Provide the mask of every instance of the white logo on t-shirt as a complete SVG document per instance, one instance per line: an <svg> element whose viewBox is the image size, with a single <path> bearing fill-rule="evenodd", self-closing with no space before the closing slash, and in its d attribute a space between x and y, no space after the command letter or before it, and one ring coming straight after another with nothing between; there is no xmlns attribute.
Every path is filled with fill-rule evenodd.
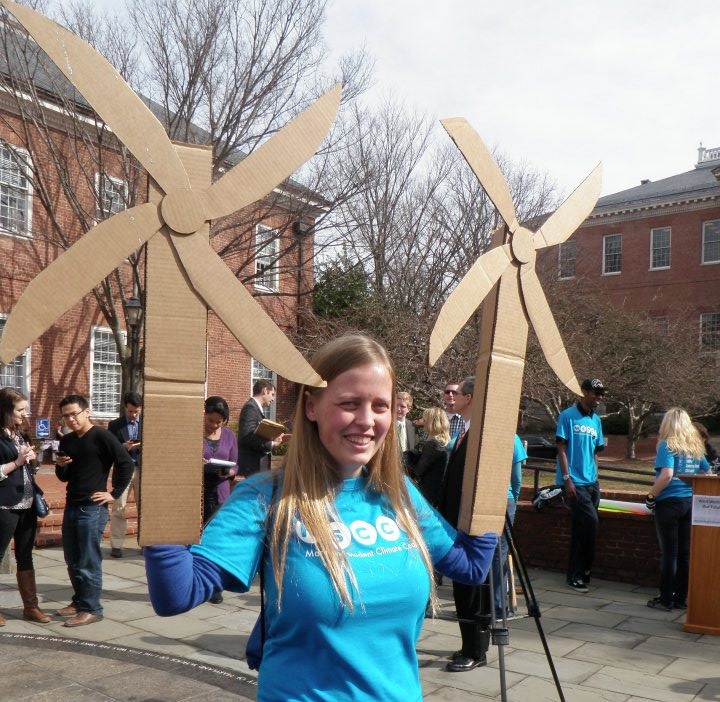
<svg viewBox="0 0 720 702"><path fill-rule="evenodd" d="M379 515L373 524L363 520L354 520L349 527L341 522L334 521L329 524L337 546L340 550L346 550L351 544L353 540L358 544L365 547L376 544L379 537L386 541L393 542L398 540L401 535L401 531L394 519L384 515ZM298 520L295 525L296 536L305 543L314 544L315 540L309 533L302 522Z"/></svg>

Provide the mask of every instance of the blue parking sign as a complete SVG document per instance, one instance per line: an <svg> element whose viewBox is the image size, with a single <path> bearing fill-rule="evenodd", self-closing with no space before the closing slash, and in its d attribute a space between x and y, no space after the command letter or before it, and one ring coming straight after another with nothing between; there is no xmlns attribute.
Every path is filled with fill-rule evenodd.
<svg viewBox="0 0 720 702"><path fill-rule="evenodd" d="M50 418L36 418L36 429L35 434L36 438L49 438L50 434Z"/></svg>

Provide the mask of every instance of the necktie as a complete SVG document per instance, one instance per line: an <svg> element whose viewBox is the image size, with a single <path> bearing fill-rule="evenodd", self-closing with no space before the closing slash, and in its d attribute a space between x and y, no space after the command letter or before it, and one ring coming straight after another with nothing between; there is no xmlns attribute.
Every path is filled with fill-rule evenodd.
<svg viewBox="0 0 720 702"><path fill-rule="evenodd" d="M405 422L401 420L397 422L398 428L398 433L400 449L403 452L407 450L407 437L405 429Z"/></svg>

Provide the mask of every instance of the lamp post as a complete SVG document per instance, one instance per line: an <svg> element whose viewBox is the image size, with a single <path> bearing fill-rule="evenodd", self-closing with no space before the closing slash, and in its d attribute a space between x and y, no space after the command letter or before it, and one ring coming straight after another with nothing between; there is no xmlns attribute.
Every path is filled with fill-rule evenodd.
<svg viewBox="0 0 720 702"><path fill-rule="evenodd" d="M142 304L137 296L133 296L124 301L123 305L126 319L126 325L130 333L130 349L131 353L130 364L130 392L136 392L136 369L138 354L140 321L142 314Z"/></svg>

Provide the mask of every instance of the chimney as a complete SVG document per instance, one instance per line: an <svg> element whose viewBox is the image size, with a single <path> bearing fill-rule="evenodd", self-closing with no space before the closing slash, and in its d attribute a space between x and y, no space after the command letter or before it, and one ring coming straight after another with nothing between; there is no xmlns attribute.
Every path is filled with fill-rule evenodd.
<svg viewBox="0 0 720 702"><path fill-rule="evenodd" d="M650 179L641 179L640 184L641 185L645 185L651 182Z"/></svg>

